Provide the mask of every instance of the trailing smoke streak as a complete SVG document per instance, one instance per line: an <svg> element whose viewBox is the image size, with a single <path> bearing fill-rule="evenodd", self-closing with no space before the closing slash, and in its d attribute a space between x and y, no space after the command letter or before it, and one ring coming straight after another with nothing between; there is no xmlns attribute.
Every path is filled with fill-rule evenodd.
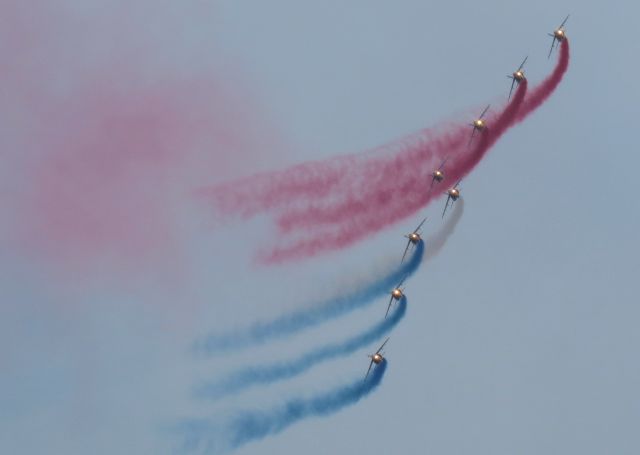
<svg viewBox="0 0 640 455"><path fill-rule="evenodd" d="M326 160L295 165L282 171L260 173L234 181L203 188L196 191L196 195L201 197L219 213L228 216L236 214L242 218L247 218L264 211L285 209L290 210L298 205L307 206L309 201L331 203L334 199L343 197L344 193L358 191L362 185L373 184L397 171L398 157L410 149L420 148L452 150L467 144L467 125L446 125L445 130L424 129L411 137L365 152L330 158Z"/></svg>
<svg viewBox="0 0 640 455"><path fill-rule="evenodd" d="M349 384L309 398L296 398L290 399L283 404L266 411L247 411L239 414L225 424L217 424L208 420L193 420L182 423L181 428L185 436L181 452L196 452L214 454L228 453L250 442L261 439L281 432L293 424L306 418L331 415L348 406L354 405L361 399L367 396L379 386L384 376L388 364L385 358L381 363L377 365L367 380L363 381L361 377Z"/></svg>
<svg viewBox="0 0 640 455"><path fill-rule="evenodd" d="M284 205L291 205L298 201L304 201L309 199L318 200L328 196L349 176L351 169L358 166L361 157L351 156L333 158L324 162L312 162L295 165L283 171L265 172L229 182L197 190L195 194L214 206L218 212L226 214L236 214L243 218L248 218L260 212L278 208Z"/></svg>
<svg viewBox="0 0 640 455"><path fill-rule="evenodd" d="M516 123L522 122L527 116L538 108L542 104L546 101L555 90L561 81L568 68L570 53L568 39L565 38L560 44L560 48L558 62L553 72L538 86L529 93L524 102L515 120Z"/></svg>
<svg viewBox="0 0 640 455"><path fill-rule="evenodd" d="M421 160L429 159L430 155L443 155L436 150L450 151L460 149L468 143L468 126L457 124L447 125L437 131L432 128L427 128L411 136L387 145L363 152L328 159L323 161L298 164L282 171L261 173L245 178L196 190L196 195L201 197L220 214L228 217L234 215L247 218L263 211L293 210L308 207L311 200L315 204L325 203L330 205L343 198L345 193L358 193L365 186L383 183L389 176L401 171L407 171L399 167L407 159L402 159L402 155L415 155L414 151L419 150L419 155L413 158ZM279 228L286 231L285 221Z"/></svg>
<svg viewBox="0 0 640 455"><path fill-rule="evenodd" d="M443 226L435 233L428 237L426 243L427 247L425 253L425 260L429 260L437 256L450 236L454 231L464 212L464 200L461 196L455 203L451 214Z"/></svg>
<svg viewBox="0 0 640 455"><path fill-rule="evenodd" d="M388 293L400 280L413 274L420 265L424 252L424 242L420 241L417 245L409 261L402 264L383 277L375 279L365 286L354 290L350 293L336 297L307 309L299 310L283 315L269 322L259 322L246 329L220 334L213 334L196 343L195 349L210 355L223 352L239 349L292 335L310 327L314 326L343 315L356 309L372 303L375 298Z"/></svg>
<svg viewBox="0 0 640 455"><path fill-rule="evenodd" d="M232 373L222 380L205 384L197 390L196 396L213 400L226 396L239 393L255 385L267 385L294 377L305 372L317 364L350 354L376 341L389 332L402 320L406 313L407 303L407 298L403 295L391 316L379 322L372 327L359 334L339 343L326 345L304 354L293 360L270 364L250 367Z"/></svg>
<svg viewBox="0 0 640 455"><path fill-rule="evenodd" d="M470 130L467 125L458 125L442 137L429 138L425 130L411 141L403 141L403 146L395 155L369 163L359 170L360 175L352 178L350 188L336 196L337 200L331 201L310 201L306 206L289 208L278 215L276 222L281 233L287 233L299 229L306 231L323 226L341 224L345 219L345 212L350 210L350 215L371 211L372 194L376 194L377 203L393 202L394 192L402 190L403 178L431 175L432 167L427 169L419 164L429 161L435 162L443 156L452 160L456 153L467 153ZM430 185L424 185L423 191L428 192L433 189ZM379 192L380 187L387 192Z"/></svg>
<svg viewBox="0 0 640 455"><path fill-rule="evenodd" d="M528 83L526 79L520 82L513 99L500 114L494 122L484 131L479 135L481 136L476 147L472 153L463 157L450 172L456 181L464 177L474 169L488 151L514 123L520 108L524 101L527 91Z"/></svg>
<svg viewBox="0 0 640 455"><path fill-rule="evenodd" d="M406 200L415 201L419 204L426 204L433 198L440 196L440 191L428 191L432 168L424 168L411 165L436 154L436 162L445 159L448 153L455 153L456 151L437 148L429 151L428 156L418 156L419 151L412 155L407 154L396 157L398 170L386 169L384 175L394 175L393 179L385 178L380 180L380 184L372 183L366 190L353 195L338 205L319 209L313 206L296 213L284 213L278 220L286 219L290 231L291 225L306 230L314 226L333 225L347 225L360 224L357 217L361 215L371 216L373 211L378 221L366 219L386 226L396 220L387 220L378 208L387 206L394 208L401 207ZM446 178L438 187L445 188L464 176L471 170L466 168L476 163L488 149L502 134L523 100L526 92L526 81L523 81L513 99L500 114L491 116L487 122L489 126L485 131L476 135L473 149L469 150L467 144L471 130L465 127L454 144L463 149L463 153L455 154L447 159ZM371 182L374 176L366 180Z"/></svg>
<svg viewBox="0 0 640 455"><path fill-rule="evenodd" d="M277 224L286 246L279 246L258 258L264 263L273 263L311 256L321 252L340 249L358 241L410 215L440 195L439 190L429 191L430 173L447 157L444 185L450 185L469 173L490 148L508 128L521 121L549 98L561 80L568 67L569 57L569 45L567 40L562 40L558 61L551 75L527 95L527 80L519 84L514 97L501 114L492 115L486 120L490 127L481 135L476 134L475 145L470 153L467 144L470 132L468 127L460 125L440 135L429 134L431 130L422 131L408 140L397 143L395 150L386 149L393 155L370 157L363 155L345 157L343 163L337 158L321 163L307 163L314 178L309 181L319 186L314 190L305 186L303 172L291 192L282 191L281 198L275 184L273 193L263 191L270 196L270 204L262 207L254 206L255 211L268 210L275 215ZM230 211L243 211L242 201L235 199L236 206L226 206ZM251 195L261 198L249 187L248 192L243 198L250 200ZM226 187L230 191L241 191L233 182ZM286 181L287 169L280 174L281 183ZM268 177L262 175L264 184L268 188ZM341 169L337 162L345 165L349 169ZM295 233L303 233L304 237L299 239ZM318 176L327 171L324 180Z"/></svg>
<svg viewBox="0 0 640 455"><path fill-rule="evenodd" d="M307 227L309 223L316 225L329 224L337 220L344 220L329 233L323 231L282 248L277 248L260 259L267 263L275 263L310 256L322 251L339 249L365 238L367 232L375 232L411 215L440 195L439 191L428 191L429 177L433 169L414 165L412 160L406 160L402 174L396 173L393 179L387 179L386 183L377 186L373 185L359 194L348 196L346 201L328 210L311 210L299 214L300 223ZM506 131L513 123L518 110L524 99L527 89L527 80L520 83L512 100L501 113L493 116L487 122L489 127L478 136L475 145L470 153L454 155L447 161L448 170L443 185L451 185L469 173L480 161L489 149ZM436 161L444 159L446 155L436 157ZM466 142L470 132L466 131Z"/></svg>

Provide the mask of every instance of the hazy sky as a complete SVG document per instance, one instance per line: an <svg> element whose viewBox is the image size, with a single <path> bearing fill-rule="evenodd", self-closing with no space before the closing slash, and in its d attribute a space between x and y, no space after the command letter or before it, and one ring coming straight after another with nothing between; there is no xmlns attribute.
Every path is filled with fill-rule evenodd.
<svg viewBox="0 0 640 455"><path fill-rule="evenodd" d="M387 346L389 365L382 387L360 404L328 418L307 420L274 437L243 447L237 454L418 453L447 454L635 454L639 453L640 379L637 289L640 213L633 188L640 161L636 148L639 91L635 76L637 6L631 2L464 2L292 0L114 2L60 0L36 3L33 21L18 44L1 44L13 84L13 65L31 64L19 48L38 49L32 60L57 71L46 87L63 99L106 62L119 61L115 78L141 78L130 87L165 87L164 81L200 77L205 86L212 74L225 83L214 118L234 140L224 144L209 137L188 144L211 158L212 180L371 148L448 119L467 123L488 102L501 102L511 82L505 77L528 55L525 71L533 85L551 71L555 60L547 60L551 31L571 12L566 28L571 45L570 69L551 99L523 123L509 131L461 186L466 210L451 240L408 281L409 309ZM2 185L0 284L4 294L0 306L0 452L22 454L166 454L175 440L166 428L183 417L224 416L235 410L278 404L284 397L322 391L366 372L366 352L319 367L294 380L213 404L192 399L191 387L233 367L272 358L285 359L320 343L345 338L378 320L386 308L386 300L301 336L226 358L196 359L187 350L199 334L272 316L314 301L368 274L372 266L402 255L405 234L427 214L426 233L437 230L444 200L351 249L303 262L270 268L253 266L253 253L273 238L268 219L219 226L199 207L185 207L171 190L170 209L150 212L150 224L163 219L171 235L136 262L110 243L100 257L62 271L53 259L16 245L12 218L22 216L21 190L29 187L17 132L32 130L20 97L29 92L4 84ZM169 166L134 182L157 202L156 180L200 183L208 177L179 161L179 179ZM145 199L131 211L142 237L147 235ZM28 40L40 27L52 30L56 41ZM198 99L197 85L182 84L177 92ZM73 16L73 31L54 24ZM48 51L57 44L65 49L61 59ZM0 2L5 11L14 10L13 1ZM147 71L126 72L132 64Z"/></svg>

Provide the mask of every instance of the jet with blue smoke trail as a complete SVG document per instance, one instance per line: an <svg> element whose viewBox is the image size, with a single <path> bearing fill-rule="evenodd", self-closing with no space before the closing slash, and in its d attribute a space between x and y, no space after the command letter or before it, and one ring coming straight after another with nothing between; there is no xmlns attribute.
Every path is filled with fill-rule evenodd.
<svg viewBox="0 0 640 455"><path fill-rule="evenodd" d="M368 395L379 386L384 376L387 365L387 360L382 358L370 376L364 381L360 377L351 383L308 398L293 398L267 411L249 411L241 412L227 421L221 423L206 419L192 420L183 422L178 428L184 438L183 444L177 451L184 453L192 452L204 453L214 455L230 452L246 444L281 432L293 424L306 418L331 415L357 402Z"/></svg>
<svg viewBox="0 0 640 455"><path fill-rule="evenodd" d="M371 361L365 377L364 381L366 381L372 368L374 364L377 366L386 360L383 355L383 349L389 340L389 338L387 338L375 353L369 356L371 359Z"/></svg>
<svg viewBox="0 0 640 455"><path fill-rule="evenodd" d="M403 296L398 305L390 317L383 320L359 334L341 342L326 345L306 353L292 360L269 364L248 367L237 371L220 380L205 384L196 390L196 395L203 398L216 399L241 392L253 386L270 384L292 378L305 372L317 364L340 357L348 355L364 347L386 335L402 320L406 313L407 303L406 296Z"/></svg>
<svg viewBox="0 0 640 455"><path fill-rule="evenodd" d="M385 294L399 281L413 274L418 268L422 260L424 251L424 241L418 242L410 260L398 266L384 276L373 279L365 285L358 288L349 293L338 296L308 308L287 313L273 320L266 322L258 322L247 328L220 334L212 334L198 341L195 346L195 350L211 355L216 353L241 349L276 339L292 335L306 329L338 317L369 304L377 297Z"/></svg>
<svg viewBox="0 0 640 455"><path fill-rule="evenodd" d="M412 244L415 245L421 241L422 239L420 234L420 230L422 226L427 219L426 216L417 227L414 231L404 236L408 239L407 244L402 257L401 262L403 262L409 249Z"/></svg>

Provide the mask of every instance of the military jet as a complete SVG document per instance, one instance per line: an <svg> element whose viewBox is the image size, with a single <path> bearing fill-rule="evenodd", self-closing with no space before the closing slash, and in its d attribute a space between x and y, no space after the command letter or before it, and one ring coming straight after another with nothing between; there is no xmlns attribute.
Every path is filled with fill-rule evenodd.
<svg viewBox="0 0 640 455"><path fill-rule="evenodd" d="M527 55L523 61L516 71L512 73L513 74L506 77L513 79L512 80L512 82L509 94L509 100L511 96L513 91L513 89L515 84L518 83L518 84L522 81L526 79L525 76L523 69L522 69L528 57Z"/></svg>
<svg viewBox="0 0 640 455"><path fill-rule="evenodd" d="M558 28L553 31L553 33L549 33L547 34L553 38L551 46L548 57L549 59L556 43L558 44L566 38L566 34L564 30L564 26L570 16L568 15L563 21Z"/></svg>
<svg viewBox="0 0 640 455"><path fill-rule="evenodd" d="M460 196L460 191L458 187L461 181L461 178L456 184L445 193L448 196L442 216L443 218L449 205L450 200L451 202L451 207Z"/></svg>
<svg viewBox="0 0 640 455"><path fill-rule="evenodd" d="M445 158L437 169L433 171L432 175L432 179L431 186L432 188L435 181L436 183L436 180L439 184L444 179L444 175L443 168L444 165L448 159L449 158Z"/></svg>
<svg viewBox="0 0 640 455"><path fill-rule="evenodd" d="M372 355L367 356L372 359L371 360L369 367L364 379L366 381L367 378L370 372L373 365L374 364L379 365L384 359L382 351L382 350L386 344L389 340L389 338L387 338L377 351Z"/></svg>
<svg viewBox="0 0 640 455"><path fill-rule="evenodd" d="M398 284L390 293L391 295L387 310L385 315L385 319L387 317L394 300L399 301L404 295L403 290L401 287L406 278L405 276Z"/></svg>
<svg viewBox="0 0 640 455"><path fill-rule="evenodd" d="M469 144L470 145L473 139L475 132L478 131L479 133L485 130L487 126L485 121L483 119L484 116L490 107L490 105L488 105L483 111L479 117L472 123L470 124L473 128L470 139Z"/></svg>
<svg viewBox="0 0 640 455"><path fill-rule="evenodd" d="M401 262L402 263L411 245L417 245L421 241L421 237L419 231L423 224L427 218L424 218L418 226L412 233L405 235L408 240Z"/></svg>

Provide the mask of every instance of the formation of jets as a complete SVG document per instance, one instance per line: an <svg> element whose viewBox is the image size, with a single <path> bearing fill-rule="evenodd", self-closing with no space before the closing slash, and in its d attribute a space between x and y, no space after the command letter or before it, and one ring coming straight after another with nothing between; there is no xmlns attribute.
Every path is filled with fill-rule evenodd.
<svg viewBox="0 0 640 455"><path fill-rule="evenodd" d="M403 262L411 246L416 245L422 240L420 231L427 218L424 218L414 231L404 236L408 239L401 262ZM490 108L489 104L482 112L478 118L471 123L472 129L469 144L470 146L476 133L480 134L487 129L487 124L484 118L485 115ZM459 185L462 179L460 179L444 193L447 197L442 215L443 218L449 206L452 206L460 197L460 192ZM566 33L564 27L570 15L567 15L558 28L548 35L553 38L549 54L549 58L555 46L556 48L566 37ZM508 99L510 99L514 89L518 84L526 79L523 68L528 58L527 55L513 74L506 76L512 80ZM394 301L399 301L405 296L403 287L404 277L390 293L391 295L385 316L387 317ZM445 174L444 167L448 160L448 157L441 162L440 166L431 173L431 178L430 191L433 189L434 185L443 182L445 178ZM364 380L366 380L374 364L378 366L384 359L382 350L389 340L388 337L376 352L368 356L371 360Z"/></svg>

